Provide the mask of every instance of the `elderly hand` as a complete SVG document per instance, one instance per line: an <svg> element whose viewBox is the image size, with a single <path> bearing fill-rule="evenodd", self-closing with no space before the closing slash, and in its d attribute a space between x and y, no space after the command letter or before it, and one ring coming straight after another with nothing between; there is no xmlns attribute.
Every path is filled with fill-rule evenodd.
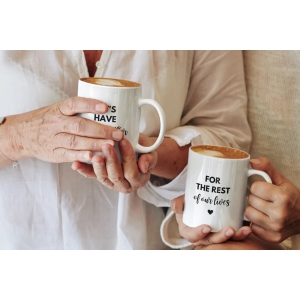
<svg viewBox="0 0 300 300"><path fill-rule="evenodd" d="M255 235L269 242L280 242L293 235L300 233L300 191L275 168L267 158L251 159L250 162L254 169L264 171L271 177L273 184L261 181L257 181L252 184L248 200L249 204L245 211L245 215L252 223L252 230Z"/></svg>
<svg viewBox="0 0 300 300"><path fill-rule="evenodd" d="M115 148L107 142L102 146L103 158L99 155L95 155L92 160L92 165L83 164L75 161L72 165L73 170L77 170L83 176L96 179L104 185L109 188L125 194L132 192L145 185L149 180L150 176L150 172L155 166L157 162L157 153L156 151L149 153L140 155L137 162L135 152L132 146L128 140L124 138L119 143L119 148L122 159L122 165L120 162ZM145 146L145 140L148 138L144 135L141 135L139 143Z"/></svg>
<svg viewBox="0 0 300 300"><path fill-rule="evenodd" d="M236 241L241 241L245 239L252 233L251 228L247 226L241 227L237 232L231 227L227 227L218 232L212 233L211 231L211 227L205 224L192 228L184 224L182 220L183 216L184 199L184 195L181 196L172 200L171 205L172 210L175 212L176 218L178 224L179 230L180 235L188 241L196 246L196 249L200 249L209 245L218 244L223 243L230 239Z"/></svg>
<svg viewBox="0 0 300 300"><path fill-rule="evenodd" d="M2 154L13 161L19 160L23 158L33 157L50 162L67 162L80 161L87 162L91 160L92 156L92 151L101 151L104 143L108 142L113 144L123 138L123 132L110 126L107 126L76 116L79 113L104 113L108 110L106 104L94 99L79 97L75 97L62 101L58 102L52 105L22 114L9 116L4 124L0 126L1 146L0 144Z"/></svg>

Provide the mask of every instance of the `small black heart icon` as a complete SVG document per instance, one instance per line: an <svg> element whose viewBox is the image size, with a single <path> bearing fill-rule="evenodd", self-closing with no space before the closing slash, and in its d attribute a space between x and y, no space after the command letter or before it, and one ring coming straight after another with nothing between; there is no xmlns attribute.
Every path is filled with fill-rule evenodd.
<svg viewBox="0 0 300 300"><path fill-rule="evenodd" d="M208 213L211 214L213 213L213 210L208 210Z"/></svg>

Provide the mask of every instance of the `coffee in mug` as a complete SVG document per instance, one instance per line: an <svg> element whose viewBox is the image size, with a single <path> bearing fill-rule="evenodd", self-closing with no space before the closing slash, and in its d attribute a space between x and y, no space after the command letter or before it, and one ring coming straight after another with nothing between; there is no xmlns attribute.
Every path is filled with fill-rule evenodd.
<svg viewBox="0 0 300 300"><path fill-rule="evenodd" d="M115 127L123 131L125 138L129 140L136 153L147 153L153 151L160 145L164 138L164 134L166 129L166 124L165 115L163 110L159 103L152 99L142 99L142 87L140 83L122 79L89 77L87 78L80 78L78 85L78 96L92 98L100 100L108 105L108 112L104 114L84 113L78 115L96 122ZM156 110L159 116L160 122L160 131L157 140L152 146L146 147L143 146L138 143L140 118L141 114L141 107L144 105L152 105Z"/></svg>
<svg viewBox="0 0 300 300"><path fill-rule="evenodd" d="M237 158L235 159L242 158L246 158L250 155L249 154L240 150L232 148L216 146L210 146L203 145L199 146L194 146L193 149L194 152L203 154L203 155L215 157L226 158Z"/></svg>
<svg viewBox="0 0 300 300"><path fill-rule="evenodd" d="M250 155L246 152L231 147L208 145L198 145L196 146L191 146L189 150L185 196L185 203L183 215L183 222L190 227L196 227L203 224L211 226L212 232L216 232L227 226L231 226L236 230L242 227L244 218L245 202L248 177L256 174L262 176L267 182L272 183L271 179L267 173L249 168Z"/></svg>

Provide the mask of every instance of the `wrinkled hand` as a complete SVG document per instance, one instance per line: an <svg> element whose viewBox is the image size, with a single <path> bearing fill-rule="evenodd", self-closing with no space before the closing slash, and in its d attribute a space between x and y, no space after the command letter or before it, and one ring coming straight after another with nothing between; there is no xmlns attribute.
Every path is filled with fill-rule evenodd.
<svg viewBox="0 0 300 300"><path fill-rule="evenodd" d="M171 201L171 207L175 214L179 229L179 232L181 236L191 243L193 243L199 249L206 246L210 245L223 243L229 240L229 239L237 241L243 240L251 234L251 228L247 226L241 227L237 232L231 227L224 227L221 231L213 233L211 231L211 227L205 224L199 226L194 228L188 226L184 224L182 220L183 218L184 195L181 196Z"/></svg>
<svg viewBox="0 0 300 300"><path fill-rule="evenodd" d="M125 138L119 142L119 149L122 160L122 165L118 157L116 149L111 144L107 143L102 146L103 157L99 155L95 155L92 160L92 166L78 162L74 162L72 165L73 170L77 170L81 174L86 177L95 178L105 186L109 188L125 194L132 192L144 186L149 181L151 169L154 168L157 162L157 155L156 151L149 153L140 155L137 162L135 152L132 146L128 140ZM141 140L146 138L142 134L139 143L145 145Z"/></svg>
<svg viewBox="0 0 300 300"><path fill-rule="evenodd" d="M257 181L253 183L250 189L251 193L248 198L249 205L245 211L245 215L252 223L252 230L255 235L269 242L281 242L290 236L300 233L300 191L275 168L267 158L261 158L257 159L253 159L250 161L253 168L257 170L266 171L272 180L273 184L262 181Z"/></svg>
<svg viewBox="0 0 300 300"><path fill-rule="evenodd" d="M18 115L9 116L4 125L1 126L1 138L7 142L1 144L2 153L11 160L15 161L27 157L33 157L50 162L72 162L76 160L86 162L90 161L92 157L92 151L101 151L103 143L117 141L121 140L124 137L122 132L110 126L106 126L83 118L75 115L79 113L104 113L108 110L106 104L94 99L79 97L76 97L61 101L49 106Z"/></svg>

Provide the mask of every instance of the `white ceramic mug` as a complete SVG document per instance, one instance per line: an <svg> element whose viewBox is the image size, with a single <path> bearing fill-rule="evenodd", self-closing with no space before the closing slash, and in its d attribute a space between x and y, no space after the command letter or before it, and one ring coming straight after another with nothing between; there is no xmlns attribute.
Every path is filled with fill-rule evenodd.
<svg viewBox="0 0 300 300"><path fill-rule="evenodd" d="M84 113L79 115L83 117L100 123L118 128L124 132L124 137L129 140L136 153L147 153L156 149L161 143L163 141L166 128L165 114L161 106L155 100L149 99L142 99L142 87L140 83L120 79L88 77L89 78L80 78L78 85L78 96L92 98L100 100L104 102L108 105L108 112L105 114ZM157 139L154 144L148 147L144 147L138 143L139 135L139 128L141 112L141 105L152 105L156 110L159 116L160 122L160 131Z"/></svg>
<svg viewBox="0 0 300 300"><path fill-rule="evenodd" d="M272 183L268 174L260 170L249 169L250 154L237 149L227 147L207 145L190 146L189 152L185 198L185 203L183 215L183 222L190 227L195 227L204 224L211 226L212 232L216 232L227 226L232 226L236 231L243 226L245 202L248 177L256 174L262 176L267 182Z"/></svg>

